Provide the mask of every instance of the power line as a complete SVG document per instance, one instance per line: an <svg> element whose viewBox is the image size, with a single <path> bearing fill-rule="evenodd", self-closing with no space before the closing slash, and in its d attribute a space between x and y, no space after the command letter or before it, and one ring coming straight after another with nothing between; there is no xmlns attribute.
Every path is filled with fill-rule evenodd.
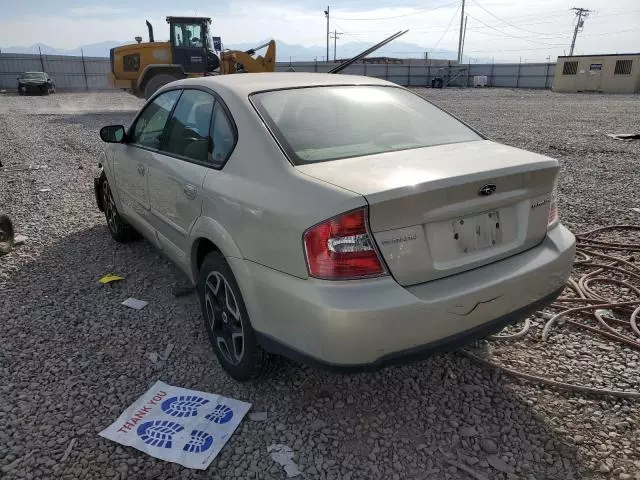
<svg viewBox="0 0 640 480"><path fill-rule="evenodd" d="M514 35L504 31L498 29L489 25L488 25L470 14L468 16L472 18L480 23L485 26L502 34L510 37L519 39L527 41L533 43L541 44L551 46L560 46L563 44L551 44L544 42L537 41L531 40L525 37Z"/></svg>
<svg viewBox="0 0 640 480"><path fill-rule="evenodd" d="M527 22L526 26L559 23L565 23L567 19L559 18L556 15L537 17L541 19L550 18L555 18L555 20L545 20L533 22ZM435 33L441 33L443 30L439 24L433 24L411 29L412 32ZM364 35L374 33L379 33L389 35L395 33L388 29L379 29L375 30L359 30L349 35ZM590 20L594 22L603 17L622 15L626 15L640 11L640 10L633 10L631 11L619 12L607 14L599 15ZM489 29L497 29L499 25L490 25L483 23L483 25L468 27L469 30L474 31ZM554 32L549 33L536 33L535 36L542 35L549 37L565 37L567 33ZM524 15L526 16L507 17L508 20L514 21L518 21L519 19L532 18L534 15ZM331 21L339 28L346 31L343 27L340 27L337 23L333 22L334 16ZM566 11L555 11L555 13L561 13ZM504 36L510 36L509 33Z"/></svg>
<svg viewBox="0 0 640 480"><path fill-rule="evenodd" d="M471 0L474 4L493 17L502 22L514 28L530 33L537 35L545 35L547 34L541 32L537 32L523 28L522 26L517 26L494 14L481 5L475 0Z"/></svg>
<svg viewBox="0 0 640 480"><path fill-rule="evenodd" d="M446 29L436 44L433 46L431 50L434 51L448 32L456 16L458 11L460 8L460 4L458 4L458 6L455 11Z"/></svg>
<svg viewBox="0 0 640 480"><path fill-rule="evenodd" d="M358 43L364 44L366 43L354 36L355 35L346 31L347 29L342 28L339 24L332 19L331 22L334 26L335 27L340 29L344 35L346 35L352 38ZM392 35L391 33L386 36L388 36Z"/></svg>
<svg viewBox="0 0 640 480"><path fill-rule="evenodd" d="M340 20L359 21L373 21L390 19L399 18L416 15L426 12L455 5L459 2L453 2L451 3L437 6L425 9L418 10L410 13L392 16L381 17L373 18L356 18L336 17L332 17Z"/></svg>

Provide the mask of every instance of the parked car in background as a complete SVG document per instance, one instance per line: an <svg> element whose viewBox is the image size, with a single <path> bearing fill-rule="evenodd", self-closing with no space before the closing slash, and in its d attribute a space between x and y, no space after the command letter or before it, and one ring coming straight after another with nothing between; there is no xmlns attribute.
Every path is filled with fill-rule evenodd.
<svg viewBox="0 0 640 480"><path fill-rule="evenodd" d="M360 370L424 357L428 353L483 337L525 317L553 301L563 289L572 269L576 238L558 219L557 200L558 160L496 143L411 91L387 81L362 76L283 72L184 79L165 85L140 109L130 126L112 125L101 128L100 137L109 144L100 158L94 184L97 204L115 241L128 241L140 234L178 265L197 287L204 323L220 364L234 378L242 381L258 377L275 354L337 369Z"/></svg>
<svg viewBox="0 0 640 480"><path fill-rule="evenodd" d="M18 92L21 96L27 93L38 93L48 95L51 93L55 93L55 81L45 72L24 72L17 78L18 82Z"/></svg>

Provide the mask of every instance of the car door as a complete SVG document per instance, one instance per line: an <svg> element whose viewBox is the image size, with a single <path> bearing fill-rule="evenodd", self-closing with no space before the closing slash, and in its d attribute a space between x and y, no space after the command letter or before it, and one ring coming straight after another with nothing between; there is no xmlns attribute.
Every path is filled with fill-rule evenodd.
<svg viewBox="0 0 640 480"><path fill-rule="evenodd" d="M116 144L113 153L113 169L116 187L124 215L138 225L148 229L151 225L150 216L150 203L148 187L148 171L150 166L154 161L155 152L159 151L160 146L170 113L181 92L177 90L171 90L160 95L148 104L136 119L128 133L126 143Z"/></svg>
<svg viewBox="0 0 640 480"><path fill-rule="evenodd" d="M165 140L161 148L163 153L158 155L149 171L149 189L153 224L158 234L158 240L168 255L184 267L188 266L189 231L201 213L202 199L201 192L203 181L210 163L212 141L210 134L211 123L215 100L212 94L200 89L184 89L169 120Z"/></svg>

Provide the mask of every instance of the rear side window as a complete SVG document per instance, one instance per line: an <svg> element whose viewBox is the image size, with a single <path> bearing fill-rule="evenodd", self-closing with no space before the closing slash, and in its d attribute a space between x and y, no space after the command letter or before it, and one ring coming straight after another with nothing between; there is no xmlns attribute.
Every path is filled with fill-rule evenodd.
<svg viewBox="0 0 640 480"><path fill-rule="evenodd" d="M482 140L481 136L462 123L424 99L404 89L393 87L360 85L356 86L327 86L263 92L251 96L251 101L261 114L294 164L304 164L357 156L363 156L443 144Z"/></svg>
<svg viewBox="0 0 640 480"><path fill-rule="evenodd" d="M235 132L231 123L220 103L216 103L214 114L214 120L211 131L212 145L212 152L211 163L218 168L223 166L230 155L235 145Z"/></svg>
<svg viewBox="0 0 640 480"><path fill-rule="evenodd" d="M179 90L171 90L160 95L147 106L138 118L133 129L132 143L155 149L159 149L162 140L162 136L170 113L174 105L180 94Z"/></svg>
<svg viewBox="0 0 640 480"><path fill-rule="evenodd" d="M211 123L214 100L213 96L205 92L197 90L184 90L168 124L166 141L161 149L168 153L179 155L200 162L207 162L209 149L209 132Z"/></svg>

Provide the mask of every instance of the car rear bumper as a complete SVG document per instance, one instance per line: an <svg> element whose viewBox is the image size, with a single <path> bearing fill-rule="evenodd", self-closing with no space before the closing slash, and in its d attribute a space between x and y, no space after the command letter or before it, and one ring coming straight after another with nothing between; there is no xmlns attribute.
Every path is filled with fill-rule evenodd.
<svg viewBox="0 0 640 480"><path fill-rule="evenodd" d="M352 282L330 282L297 278L241 259L229 259L241 286L244 299L260 342L267 350L309 363L340 369L357 370L376 368L386 364L418 359L436 350L446 349L481 338L525 317L549 303L560 294L570 273L575 253L575 238L568 229L560 224L549 231L543 242L534 248L500 261L464 273L406 288L389 278Z"/></svg>

